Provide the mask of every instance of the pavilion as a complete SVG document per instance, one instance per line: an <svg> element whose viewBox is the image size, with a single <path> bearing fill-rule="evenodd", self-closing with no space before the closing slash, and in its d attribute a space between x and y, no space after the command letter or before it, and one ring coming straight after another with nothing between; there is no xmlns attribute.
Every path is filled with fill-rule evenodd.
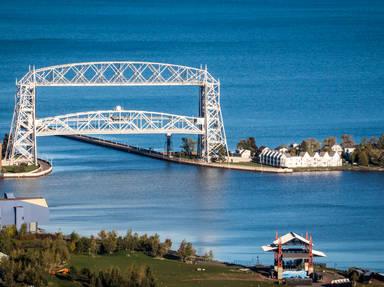
<svg viewBox="0 0 384 287"><path fill-rule="evenodd" d="M313 257L326 257L325 253L313 249L312 234L308 239L308 232L305 238L293 232L290 232L280 237L276 234L276 239L269 245L262 246L263 251L270 252L274 252L274 269L277 274L278 280L295 277L300 278L310 277L314 270L313 263Z"/></svg>

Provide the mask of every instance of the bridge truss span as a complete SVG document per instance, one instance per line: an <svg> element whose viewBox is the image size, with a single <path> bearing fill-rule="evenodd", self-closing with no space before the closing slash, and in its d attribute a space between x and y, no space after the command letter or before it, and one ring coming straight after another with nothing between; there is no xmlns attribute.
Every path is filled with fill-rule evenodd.
<svg viewBox="0 0 384 287"><path fill-rule="evenodd" d="M6 158L10 164L18 164L24 162L31 164L37 164L37 146L36 137L40 135L48 135L51 131L47 129L45 125L57 125L56 133L60 130L69 133L70 127L63 124L69 124L60 117L54 117L49 121L36 119L36 93L38 87L93 86L198 86L200 91L199 106L199 113L196 118L202 118L203 122L198 133L195 126L188 126L190 134L199 134L198 149L200 157L208 162L223 155L228 155L227 145L220 103L220 82L211 75L206 68L202 69L178 65L148 62L137 62L118 61L114 62L94 62L67 64L35 69L30 69L28 73L17 82L16 100L6 154ZM108 124L111 128L108 132L119 132L112 123L104 120L104 124ZM186 124L189 119L185 116L183 119L179 118L176 122ZM94 116L104 116L103 112L96 112ZM143 128L142 133L149 133L150 129ZM144 117L148 115L138 113L137 116ZM187 131L183 127L180 131ZM156 133L160 129L153 129Z"/></svg>
<svg viewBox="0 0 384 287"><path fill-rule="evenodd" d="M20 85L26 84L35 83L39 86L138 86L143 85L162 86L177 85L202 86L207 82L213 83L217 82L208 72L207 70L177 65L147 62L92 62L88 63L81 63L61 65L32 70L23 77L19 82Z"/></svg>
<svg viewBox="0 0 384 287"><path fill-rule="evenodd" d="M109 111L100 111L76 113L59 116L43 118L36 120L36 130L37 136L45 136L68 135L79 134L83 135L90 134L198 134L196 135L204 134L204 118L190 117L165 113L130 110L122 110L118 111L113 110Z"/></svg>

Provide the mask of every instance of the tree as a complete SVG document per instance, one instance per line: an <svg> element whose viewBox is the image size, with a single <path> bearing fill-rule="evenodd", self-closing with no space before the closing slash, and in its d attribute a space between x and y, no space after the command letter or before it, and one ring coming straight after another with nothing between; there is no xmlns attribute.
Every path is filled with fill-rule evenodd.
<svg viewBox="0 0 384 287"><path fill-rule="evenodd" d="M312 154L319 150L320 148L320 142L313 138L308 138L310 139L303 140L301 144L300 145L300 150L303 152L307 152L311 154Z"/></svg>
<svg viewBox="0 0 384 287"><path fill-rule="evenodd" d="M101 283L101 286L127 286L128 284L127 279L123 276L118 268L116 268L112 267L112 268L105 270L103 270L99 271L98 275L98 279ZM136 285L131 285L134 286Z"/></svg>
<svg viewBox="0 0 384 287"><path fill-rule="evenodd" d="M179 248L177 252L178 255L182 261L185 261L190 258L195 256L196 254L196 250L193 248L192 243L188 242L185 240L184 239L181 243Z"/></svg>
<svg viewBox="0 0 384 287"><path fill-rule="evenodd" d="M323 143L322 150L326 151L330 151L333 145L334 146L336 143L336 137L330 136L332 137L328 137L324 139Z"/></svg>
<svg viewBox="0 0 384 287"><path fill-rule="evenodd" d="M19 286L47 286L47 281L45 278L46 276L37 259L38 258L35 254L35 252L29 253L22 251L14 257L11 257L7 259L2 259L0 269L0 286L14 287Z"/></svg>
<svg viewBox="0 0 384 287"><path fill-rule="evenodd" d="M383 133L378 140L377 145L378 148L380 149L384 149L384 133Z"/></svg>
<svg viewBox="0 0 384 287"><path fill-rule="evenodd" d="M257 149L256 142L255 138L254 137L250 137L244 140L242 138L237 145L237 149L242 150L240 149L246 150L250 150L252 156L255 155Z"/></svg>
<svg viewBox="0 0 384 287"><path fill-rule="evenodd" d="M114 231L112 231L108 233L106 238L103 240L102 244L103 248L106 253L111 254L116 250L117 244L117 233Z"/></svg>
<svg viewBox="0 0 384 287"><path fill-rule="evenodd" d="M290 146L288 150L288 153L292 156L297 156L298 154L298 149L296 147Z"/></svg>
<svg viewBox="0 0 384 287"><path fill-rule="evenodd" d="M212 161L216 161L223 162L225 161L227 156L227 152L226 148L222 145L218 148L217 157L212 158Z"/></svg>
<svg viewBox="0 0 384 287"><path fill-rule="evenodd" d="M76 243L76 252L79 253L83 253L88 254L90 253L91 239L92 238L85 237L81 237Z"/></svg>
<svg viewBox="0 0 384 287"><path fill-rule="evenodd" d="M18 236L20 239L24 239L26 236L28 232L27 231L27 225L24 223L23 223L20 228L18 232Z"/></svg>
<svg viewBox="0 0 384 287"><path fill-rule="evenodd" d="M354 147L355 145L355 143L351 135L345 134L344 133L341 137L342 141L341 146L342 144L342 147L346 148L350 147Z"/></svg>
<svg viewBox="0 0 384 287"><path fill-rule="evenodd" d="M96 255L98 252L98 247L97 242L94 236L91 236L90 239L89 253L92 255Z"/></svg>
<svg viewBox="0 0 384 287"><path fill-rule="evenodd" d="M108 235L107 231L103 230L101 230L98 234L99 237L101 241L105 240L108 236Z"/></svg>
<svg viewBox="0 0 384 287"><path fill-rule="evenodd" d="M210 261L212 261L214 257L213 252L214 251L210 250L204 254L204 256L205 260Z"/></svg>
<svg viewBox="0 0 384 287"><path fill-rule="evenodd" d="M8 139L9 137L7 133L4 136L3 140L1 153L2 157L0 158L4 158L6 151L8 143Z"/></svg>
<svg viewBox="0 0 384 287"><path fill-rule="evenodd" d="M358 163L359 165L364 166L368 166L369 164L369 160L368 155L366 151L362 150L357 153Z"/></svg>
<svg viewBox="0 0 384 287"><path fill-rule="evenodd" d="M357 271L352 269L349 269L348 272L348 276L349 278L352 282L353 286L356 286L358 281L359 281L360 277Z"/></svg>
<svg viewBox="0 0 384 287"><path fill-rule="evenodd" d="M59 266L65 263L69 260L70 256L69 249L68 251L67 245L61 234L59 234L55 240L52 240L51 246L48 250L50 254L48 255L51 256L49 264L49 270L51 270L55 267Z"/></svg>
<svg viewBox="0 0 384 287"><path fill-rule="evenodd" d="M196 143L197 142L190 138L182 138L182 143L181 147L185 153L191 157L193 152L195 151Z"/></svg>
<svg viewBox="0 0 384 287"><path fill-rule="evenodd" d="M384 153L383 151L378 159L378 165L382 167L384 167Z"/></svg>
<svg viewBox="0 0 384 287"><path fill-rule="evenodd" d="M160 244L160 247L158 252L158 256L162 257L168 253L172 245L172 241L170 239L166 239L163 243Z"/></svg>
<svg viewBox="0 0 384 287"><path fill-rule="evenodd" d="M108 236L108 235L107 231L103 230L101 230L98 234L98 236L100 240L100 251L101 253L105 253L107 252L105 248L105 244L107 240Z"/></svg>
<svg viewBox="0 0 384 287"><path fill-rule="evenodd" d="M17 233L16 227L15 225L11 225L5 227L0 230L0 248L1 252L8 254L13 250L14 250L14 239Z"/></svg>
<svg viewBox="0 0 384 287"><path fill-rule="evenodd" d="M138 244L138 235L137 233L133 234L132 230L128 230L128 231L125 237L123 237L122 248L123 250L128 251L132 251L136 249Z"/></svg>
<svg viewBox="0 0 384 287"><path fill-rule="evenodd" d="M148 250L146 250L148 254L149 255L153 257L160 256L160 236L157 234L154 235L149 237L148 240L146 248Z"/></svg>
<svg viewBox="0 0 384 287"><path fill-rule="evenodd" d="M72 232L70 235L70 240L68 245L69 251L73 253L74 251L75 253L77 243L78 243L80 237L76 232Z"/></svg>
<svg viewBox="0 0 384 287"><path fill-rule="evenodd" d="M371 146L373 148L377 148L378 146L379 139L377 137L373 136L370 139L369 137L367 144Z"/></svg>
<svg viewBox="0 0 384 287"><path fill-rule="evenodd" d="M144 278L143 278L141 283L141 287L156 287L156 282L151 270L149 267L146 267L144 275Z"/></svg>

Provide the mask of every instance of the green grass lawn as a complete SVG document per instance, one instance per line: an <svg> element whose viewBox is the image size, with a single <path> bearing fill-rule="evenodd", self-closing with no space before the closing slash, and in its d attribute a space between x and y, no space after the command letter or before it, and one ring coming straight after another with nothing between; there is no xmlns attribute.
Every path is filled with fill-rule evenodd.
<svg viewBox="0 0 384 287"><path fill-rule="evenodd" d="M23 167L17 166L3 166L3 170L6 172L12 173L29 172L34 170L40 167L37 165L27 165Z"/></svg>
<svg viewBox="0 0 384 287"><path fill-rule="evenodd" d="M79 271L83 266L95 271L112 267L119 267L121 271L127 270L127 266L132 264L137 266L146 265L150 267L157 281L158 286L191 287L199 286L214 287L238 287L253 286L258 287L271 286L273 282L262 282L259 275L255 273L246 273L239 271L234 267L230 267L222 264L217 264L209 263L192 265L173 260L151 258L141 253L136 252L129 254L122 253L115 255L109 255L92 257L84 255L72 255L70 265L75 266ZM55 279L50 281L50 286L75 286L66 284L64 280ZM200 272L195 269L200 268L206 268L206 271Z"/></svg>

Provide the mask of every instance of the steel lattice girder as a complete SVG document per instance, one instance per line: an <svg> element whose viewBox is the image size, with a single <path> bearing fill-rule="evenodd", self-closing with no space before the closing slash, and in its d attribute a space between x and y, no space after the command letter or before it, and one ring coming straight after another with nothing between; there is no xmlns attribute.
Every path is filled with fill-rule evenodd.
<svg viewBox="0 0 384 287"><path fill-rule="evenodd" d="M81 134L204 134L204 118L190 117L164 113L129 110L112 111L101 111L77 113L53 117L44 118L36 120L36 136L43 136L66 135Z"/></svg>
<svg viewBox="0 0 384 287"><path fill-rule="evenodd" d="M16 100L10 135L9 136L6 157L12 161L16 161L32 163L36 163L37 154L36 143L36 138L34 121L35 117L35 88L32 86L21 85L17 87Z"/></svg>
<svg viewBox="0 0 384 287"><path fill-rule="evenodd" d="M35 103L36 87L63 86L181 86L185 85L201 87L200 109L201 113L200 117L204 117L204 124L200 150L202 157L209 161L214 157L219 157L223 151L228 154L226 139L220 104L220 84L207 70L177 65L146 62L92 62L86 63L68 64L30 70L22 79L17 82L17 89L16 100L6 157L12 164L22 162L37 163L36 127L36 123L35 110Z"/></svg>
<svg viewBox="0 0 384 287"><path fill-rule="evenodd" d="M19 82L21 84L34 83L38 86L114 86L163 85L192 85L203 86L206 81L212 82L216 81L206 70L176 65L144 62L93 62L91 63L83 63L62 65L33 70L26 74Z"/></svg>

